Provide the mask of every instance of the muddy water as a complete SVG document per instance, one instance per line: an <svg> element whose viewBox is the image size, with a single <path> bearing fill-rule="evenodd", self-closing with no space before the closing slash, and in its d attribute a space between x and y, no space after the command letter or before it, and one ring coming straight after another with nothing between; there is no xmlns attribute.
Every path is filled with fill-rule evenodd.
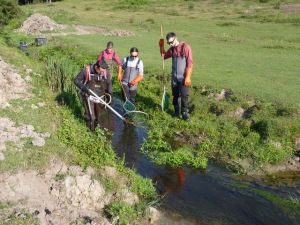
<svg viewBox="0 0 300 225"><path fill-rule="evenodd" d="M245 185L258 189L267 190L282 196L290 196L300 199L300 194L299 183L293 188L271 188L262 183L245 179L240 179L224 169L212 163L208 167L205 171L197 170L186 168L175 169L157 166L152 163L143 155L139 151L142 144L147 137L147 130L141 128L127 127L117 118L107 113L103 118L101 126L105 127L113 133L111 141L116 152L119 157L124 157L127 166L136 169L138 173L145 177L151 178L157 185L157 191L164 196L162 201L160 207L165 210L178 213L186 218L195 220L197 224L230 225L300 225L300 218L292 218L276 205L251 191L247 188L238 188ZM115 108L121 108L121 106L115 103Z"/></svg>

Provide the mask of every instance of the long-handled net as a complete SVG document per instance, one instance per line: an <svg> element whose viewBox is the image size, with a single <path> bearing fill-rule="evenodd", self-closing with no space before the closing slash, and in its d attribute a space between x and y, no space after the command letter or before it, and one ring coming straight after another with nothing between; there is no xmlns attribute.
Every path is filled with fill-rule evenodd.
<svg viewBox="0 0 300 225"><path fill-rule="evenodd" d="M133 110L131 111L125 111L125 114L123 115L120 114L105 101L105 95L104 95L100 97L95 93L91 90L89 88L89 91L91 95L89 98L89 100L95 103L103 104L104 105L113 112L116 116L122 120L127 124L133 125L137 127L146 127L149 117L147 113L140 111Z"/></svg>
<svg viewBox="0 0 300 225"><path fill-rule="evenodd" d="M169 105L169 97L166 92L166 83L164 69L165 65L164 67L164 54L162 54L162 67L163 73L162 77L163 87L163 93L161 103L161 107L162 111L166 111L168 109ZM163 38L163 32L162 23L161 26L161 38Z"/></svg>
<svg viewBox="0 0 300 225"><path fill-rule="evenodd" d="M169 107L169 97L167 93L166 94L166 89L165 84L163 88L163 93L162 97L161 104L162 111L166 111Z"/></svg>
<svg viewBox="0 0 300 225"><path fill-rule="evenodd" d="M91 96L89 96L89 100L95 103L102 104L104 105L109 109L117 116L122 120L125 122L127 122L125 118L119 113L108 104L105 100L105 95L104 95L100 97L95 93L91 90L89 88L89 94L90 92Z"/></svg>
<svg viewBox="0 0 300 225"><path fill-rule="evenodd" d="M149 115L147 113L140 111L127 111L123 116L128 122L128 124L131 124L137 127L146 127L149 119Z"/></svg>
<svg viewBox="0 0 300 225"><path fill-rule="evenodd" d="M122 83L120 81L120 84L122 88L123 93L125 100L125 102L123 104L123 108L125 111L126 112L130 111L134 111L136 110L136 106L129 100L127 96Z"/></svg>

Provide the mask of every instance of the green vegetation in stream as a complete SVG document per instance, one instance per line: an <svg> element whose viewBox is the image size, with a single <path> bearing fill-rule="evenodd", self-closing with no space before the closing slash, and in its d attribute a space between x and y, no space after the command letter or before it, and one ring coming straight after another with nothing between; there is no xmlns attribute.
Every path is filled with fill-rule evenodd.
<svg viewBox="0 0 300 225"><path fill-rule="evenodd" d="M265 190L253 187L246 183L242 184L235 184L233 183L229 185L232 187L236 187L239 189L247 191L254 193L271 202L279 208L284 212L284 214L288 215L291 219L296 220L300 217L300 202L299 198L292 195L288 197L284 197L267 190Z"/></svg>

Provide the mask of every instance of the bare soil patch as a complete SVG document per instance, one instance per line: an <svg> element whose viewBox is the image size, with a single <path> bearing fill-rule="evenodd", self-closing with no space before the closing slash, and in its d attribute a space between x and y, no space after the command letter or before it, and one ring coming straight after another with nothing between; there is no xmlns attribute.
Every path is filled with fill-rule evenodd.
<svg viewBox="0 0 300 225"><path fill-rule="evenodd" d="M57 23L46 16L36 13L31 16L26 20L24 21L22 25L17 31L36 36L55 36L74 35L78 35L99 34L105 36L134 36L136 33L130 31L118 29L110 29L102 27L92 26L77 25L71 26L61 24L57 24ZM72 29L76 31L66 31L68 29Z"/></svg>
<svg viewBox="0 0 300 225"><path fill-rule="evenodd" d="M44 16L38 13L32 15L24 21L22 25L17 31L22 32L26 34L40 35L42 32L49 31L53 31L60 30L65 28L65 25L62 25L58 24L46 16Z"/></svg>
<svg viewBox="0 0 300 225"><path fill-rule="evenodd" d="M6 213L0 214L0 220L5 220L17 211L23 210L29 213L39 220L42 225L55 224L60 225L71 224L75 224L88 218L95 224L110 224L106 218L102 216L101 212L104 206L109 201L110 196L106 194L101 183L92 179L90 174L83 173L81 169L77 167L68 167L63 163L55 161L47 168L45 173L41 174L36 171L20 171L15 174L4 173L0 175L0 202L10 202L13 206ZM60 174L66 176L57 176Z"/></svg>
<svg viewBox="0 0 300 225"><path fill-rule="evenodd" d="M3 61L1 57L0 58L0 81L1 79L0 86L0 109L9 106L9 101L13 99L28 99L30 96L30 92L29 94L30 87L25 81L10 65Z"/></svg>
<svg viewBox="0 0 300 225"><path fill-rule="evenodd" d="M280 9L284 12L289 14L294 13L300 12L300 4L286 4L288 5L284 5L280 6Z"/></svg>

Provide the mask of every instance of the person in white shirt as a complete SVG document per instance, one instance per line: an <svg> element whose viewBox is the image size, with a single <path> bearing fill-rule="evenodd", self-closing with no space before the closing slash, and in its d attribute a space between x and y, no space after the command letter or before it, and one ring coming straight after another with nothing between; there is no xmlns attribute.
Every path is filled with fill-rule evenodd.
<svg viewBox="0 0 300 225"><path fill-rule="evenodd" d="M119 71L118 75L118 79L121 83L123 87L124 93L125 94L127 99L128 99L133 103L135 103L135 99L137 92L138 83L143 80L143 64L142 60L138 57L139 52L137 48L133 46L130 50L130 56L124 58L122 64L122 70Z"/></svg>

